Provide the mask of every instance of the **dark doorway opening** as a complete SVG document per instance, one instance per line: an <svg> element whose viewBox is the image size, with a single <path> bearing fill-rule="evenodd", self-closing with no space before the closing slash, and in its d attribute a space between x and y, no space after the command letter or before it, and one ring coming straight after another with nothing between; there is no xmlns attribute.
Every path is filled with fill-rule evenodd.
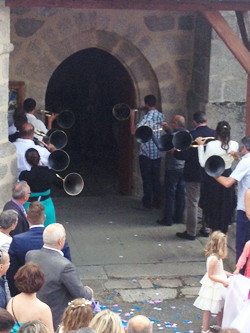
<svg viewBox="0 0 250 333"><path fill-rule="evenodd" d="M133 147L129 127L129 120L123 121L117 121L112 114L112 109L114 105L121 102L126 103L132 107L135 99L135 93L132 81L126 69L117 59L107 52L96 48L90 48L75 53L62 62L54 72L48 84L46 95L46 110L57 112L64 110L70 110L74 113L76 120L74 126L66 132L68 136L68 143L64 150L68 152L71 161L68 169L63 172L64 176L71 171L79 172L83 177L85 184L84 194L91 195L121 192L125 194L131 194L132 186L132 153Z"/></svg>

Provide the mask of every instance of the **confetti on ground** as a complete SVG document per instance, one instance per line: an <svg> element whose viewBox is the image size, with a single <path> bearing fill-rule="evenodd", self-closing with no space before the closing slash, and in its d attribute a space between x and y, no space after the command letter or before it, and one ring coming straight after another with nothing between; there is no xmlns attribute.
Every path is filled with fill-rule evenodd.
<svg viewBox="0 0 250 333"><path fill-rule="evenodd" d="M112 222L114 221L109 221L110 224L114 223Z"/></svg>
<svg viewBox="0 0 250 333"><path fill-rule="evenodd" d="M125 317L130 317L130 313L125 313Z"/></svg>
<svg viewBox="0 0 250 333"><path fill-rule="evenodd" d="M121 256L120 254L119 258L123 258L122 254Z"/></svg>
<svg viewBox="0 0 250 333"><path fill-rule="evenodd" d="M156 305L157 304L164 302L163 301L163 300L156 300L154 301Z"/></svg>
<svg viewBox="0 0 250 333"><path fill-rule="evenodd" d="M161 246L161 244L158 244L158 246Z"/></svg>
<svg viewBox="0 0 250 333"><path fill-rule="evenodd" d="M113 300L111 299L113 298L109 297L105 299L108 301Z"/></svg>
<svg viewBox="0 0 250 333"><path fill-rule="evenodd" d="M137 237L137 234L133 235L136 237Z"/></svg>
<svg viewBox="0 0 250 333"><path fill-rule="evenodd" d="M113 307L116 308L118 307L118 304L114 304Z"/></svg>
<svg viewBox="0 0 250 333"><path fill-rule="evenodd" d="M202 317L199 315L197 315L196 318L199 319Z"/></svg>
<svg viewBox="0 0 250 333"><path fill-rule="evenodd" d="M136 305L134 305L134 307L137 311L141 311L141 308Z"/></svg>
<svg viewBox="0 0 250 333"><path fill-rule="evenodd" d="M105 238L108 240L110 240L110 238Z"/></svg>
<svg viewBox="0 0 250 333"><path fill-rule="evenodd" d="M179 318L179 315L175 314L174 316L175 318Z"/></svg>
<svg viewBox="0 0 250 333"><path fill-rule="evenodd" d="M132 282L135 283L138 281L135 279L133 279Z"/></svg>
<svg viewBox="0 0 250 333"><path fill-rule="evenodd" d="M114 313L115 312L118 312L120 310L119 307L115 307L117 308L113 308Z"/></svg>
<svg viewBox="0 0 250 333"><path fill-rule="evenodd" d="M171 309L175 309L177 307L175 306L171 306Z"/></svg>
<svg viewBox="0 0 250 333"><path fill-rule="evenodd" d="M124 246L124 243L120 243L121 246Z"/></svg>
<svg viewBox="0 0 250 333"><path fill-rule="evenodd" d="M182 248L182 246L178 246L178 248Z"/></svg>
<svg viewBox="0 0 250 333"><path fill-rule="evenodd" d="M147 301L145 300L140 302L143 304L147 303Z"/></svg>
<svg viewBox="0 0 250 333"><path fill-rule="evenodd" d="M191 324L193 322L189 320L186 320L182 323L187 324Z"/></svg>

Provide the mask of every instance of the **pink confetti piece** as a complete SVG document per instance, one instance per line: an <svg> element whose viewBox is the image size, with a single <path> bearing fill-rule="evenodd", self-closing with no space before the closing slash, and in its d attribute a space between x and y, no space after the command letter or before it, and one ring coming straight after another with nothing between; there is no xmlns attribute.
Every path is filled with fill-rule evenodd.
<svg viewBox="0 0 250 333"><path fill-rule="evenodd" d="M130 313L125 313L125 317L130 317Z"/></svg>
<svg viewBox="0 0 250 333"><path fill-rule="evenodd" d="M157 304L164 302L163 301L163 300L156 300L154 301L156 305Z"/></svg>

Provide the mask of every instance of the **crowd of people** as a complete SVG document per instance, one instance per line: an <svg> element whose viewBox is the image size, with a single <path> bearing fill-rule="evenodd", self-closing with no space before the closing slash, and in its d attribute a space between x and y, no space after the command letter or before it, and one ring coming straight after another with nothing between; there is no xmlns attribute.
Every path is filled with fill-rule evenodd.
<svg viewBox="0 0 250 333"><path fill-rule="evenodd" d="M94 292L89 286L83 286L71 261L70 249L66 239L66 233L62 224L56 223L55 209L50 194L51 185L61 183L48 165L49 156L56 148L49 143L40 146L35 144L34 139L35 127L46 134L56 116L49 117L48 128L35 117L37 103L32 99L26 99L22 110L17 110L14 115L14 124L9 131L10 139L16 147L17 157L18 182L14 185L11 200L5 204L3 211L0 215L0 332L41 333L65 333L69 332L86 333L121 333L125 331L119 316L110 310L103 310L94 315ZM142 205L146 210L162 208L162 189L160 178L162 149L160 147L161 129L165 130L167 140L171 139L170 147L165 154L164 199L163 217L156 222L163 226L170 226L174 223L183 223L185 206L187 213L185 232L176 232L177 237L191 241L197 239L198 207L203 211L202 227L199 232L201 236L210 237L205 252L207 259L207 272L201 281L202 286L198 297L194 305L203 310L202 333L209 333L209 321L211 314L217 314L217 328L221 328L223 317L223 291L230 283L228 277L233 275L224 271L222 261L227 254L226 234L237 204L236 239L237 264L234 274L244 273L246 279L250 277L250 265L248 261L250 254L250 136L244 137L241 142L239 155L239 144L231 139L231 129L228 122L220 121L215 130L208 128L206 114L198 111L193 114L194 129L187 132L185 118L181 115L175 115L171 121L171 126L165 121L162 113L156 109L157 102L155 96L147 95L144 100L147 111L137 125L134 124L134 114L131 109L131 130L133 134L142 126L149 126L152 130L152 138L146 142L141 142L139 160L143 189ZM147 317L141 315L130 318L125 333L152 333L152 324ZM206 160L215 155L221 157L225 164L224 171L219 175L209 176L205 171ZM191 140L189 145L182 150L172 144L180 132L189 133ZM237 333L240 331L223 329L222 333ZM233 159L237 162L235 169L231 169ZM238 181L237 201L235 187Z"/></svg>

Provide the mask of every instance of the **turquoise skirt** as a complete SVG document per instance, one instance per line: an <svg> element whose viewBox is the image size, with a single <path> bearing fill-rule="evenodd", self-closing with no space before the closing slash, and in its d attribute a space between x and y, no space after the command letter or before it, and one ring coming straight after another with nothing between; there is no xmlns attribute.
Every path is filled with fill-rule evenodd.
<svg viewBox="0 0 250 333"><path fill-rule="evenodd" d="M47 196L50 195L50 190L48 190L44 192L40 192L32 193L30 194L30 198L38 197L37 201L41 202L44 206L45 208L45 212L46 218L44 224L45 227L49 225L49 224L56 223L56 218L54 205L52 200L51 197L47 198L48 199L42 200L43 196ZM27 201L24 205L26 212L31 202Z"/></svg>

